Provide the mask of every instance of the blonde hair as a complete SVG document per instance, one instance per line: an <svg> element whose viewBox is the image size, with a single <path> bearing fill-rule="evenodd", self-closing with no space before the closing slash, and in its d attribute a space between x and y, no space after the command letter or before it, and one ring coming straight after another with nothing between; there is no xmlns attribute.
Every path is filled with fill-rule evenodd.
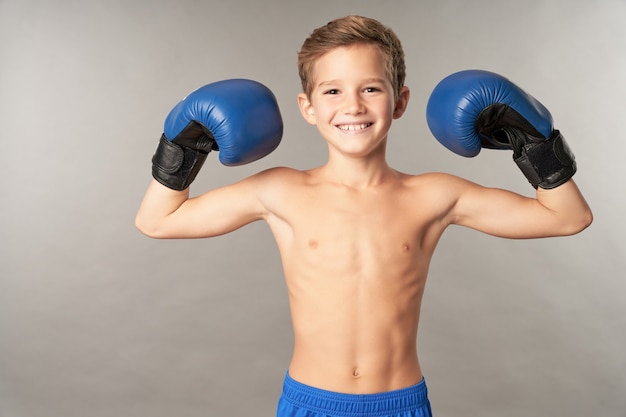
<svg viewBox="0 0 626 417"><path fill-rule="evenodd" d="M403 48L399 39L393 31L375 19L355 15L339 18L331 21L325 25L314 30L304 42L298 54L298 69L303 91L309 98L313 88L314 66L318 58L336 48L350 46L357 44L370 44L376 46L382 54L385 60L386 75L393 87L394 97L398 98L405 81L406 71Z"/></svg>

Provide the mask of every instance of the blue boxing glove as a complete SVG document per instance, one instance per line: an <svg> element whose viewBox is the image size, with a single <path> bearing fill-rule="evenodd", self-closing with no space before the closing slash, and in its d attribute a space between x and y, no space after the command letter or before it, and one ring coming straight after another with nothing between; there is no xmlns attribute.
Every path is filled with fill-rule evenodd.
<svg viewBox="0 0 626 417"><path fill-rule="evenodd" d="M174 190L184 190L192 183L211 150L219 151L219 159L222 164L229 166L241 165L255 161L271 153L280 143L283 131L282 119L275 96L267 87L255 81L240 79L233 79L212 83L195 90L182 100L171 110L164 123L164 130L153 158L152 175L158 182Z"/></svg>
<svg viewBox="0 0 626 417"><path fill-rule="evenodd" d="M467 70L452 74L441 81L432 92L427 105L427 122L432 133L438 141L453 152L466 157L474 157L480 152L481 148L513 150L513 158L533 187L548 189L555 188L569 180L576 172L575 158L565 140L558 130L553 129L552 115L541 103L505 78L497 74L480 70Z"/></svg>

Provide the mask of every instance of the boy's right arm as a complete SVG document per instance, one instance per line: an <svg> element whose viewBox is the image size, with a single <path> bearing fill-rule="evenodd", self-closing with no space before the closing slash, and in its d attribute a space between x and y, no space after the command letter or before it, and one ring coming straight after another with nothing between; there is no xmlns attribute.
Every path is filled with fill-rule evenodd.
<svg viewBox="0 0 626 417"><path fill-rule="evenodd" d="M154 179L148 188L136 217L136 226L146 235L159 238L186 238L214 236L231 231L262 216L262 208L255 191L259 175L235 184L208 192L196 198L189 198L188 188L211 150L219 150L219 160L226 165L239 165L251 162L267 155L277 147L282 137L282 121L275 97L265 86L250 80L227 80L208 85L196 90L183 99L170 113L165 121L164 132L154 155L152 172Z"/></svg>
<svg viewBox="0 0 626 417"><path fill-rule="evenodd" d="M256 185L262 173L237 183L209 191L197 197L189 198L188 190L178 191L167 188L155 180L151 182L146 192L137 214L135 224L142 233L152 238L201 238L221 235L233 231L244 225L263 218L265 209L259 198L260 185Z"/></svg>

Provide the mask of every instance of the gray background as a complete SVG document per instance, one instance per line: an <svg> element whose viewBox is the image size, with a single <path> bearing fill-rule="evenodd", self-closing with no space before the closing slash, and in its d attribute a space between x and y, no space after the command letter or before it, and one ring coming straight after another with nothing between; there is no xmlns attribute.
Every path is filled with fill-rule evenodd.
<svg viewBox="0 0 626 417"><path fill-rule="evenodd" d="M134 215L150 177L150 160L170 108L192 89L223 78L245 77L259 80L274 90L283 110L286 131L280 148L266 159L245 167L225 168L212 156L192 188L194 194L278 164L308 169L324 162L325 144L301 118L295 105L299 86L295 65L296 52L311 30L336 17L354 13L372 16L393 27L404 43L412 98L407 113L392 128L388 160L405 172L447 171L487 185L533 194L507 152L487 151L470 160L451 154L432 138L425 123L425 105L431 89L443 77L460 69L479 68L502 73L545 103L575 152L580 167L576 179L595 212L593 227L574 237L511 242L455 227L447 231L434 258L424 303L419 348L436 416L626 416L626 305L625 260L624 126L626 82L626 3L622 0L530 1L258 1L0 0L0 235L0 417L176 417L273 415L293 343L286 294L277 250L267 227L260 222L220 238L190 241L158 241L145 238L133 227Z"/></svg>

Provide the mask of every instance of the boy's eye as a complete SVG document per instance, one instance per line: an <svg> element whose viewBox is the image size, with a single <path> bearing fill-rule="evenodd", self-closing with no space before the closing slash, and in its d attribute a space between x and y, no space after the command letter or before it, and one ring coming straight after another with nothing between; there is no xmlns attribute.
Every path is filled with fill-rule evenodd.
<svg viewBox="0 0 626 417"><path fill-rule="evenodd" d="M375 87L367 87L365 90L365 92L370 93L377 92L381 90Z"/></svg>
<svg viewBox="0 0 626 417"><path fill-rule="evenodd" d="M333 95L338 94L338 90L336 89L329 89L331 90L327 90L324 94L326 94Z"/></svg>

